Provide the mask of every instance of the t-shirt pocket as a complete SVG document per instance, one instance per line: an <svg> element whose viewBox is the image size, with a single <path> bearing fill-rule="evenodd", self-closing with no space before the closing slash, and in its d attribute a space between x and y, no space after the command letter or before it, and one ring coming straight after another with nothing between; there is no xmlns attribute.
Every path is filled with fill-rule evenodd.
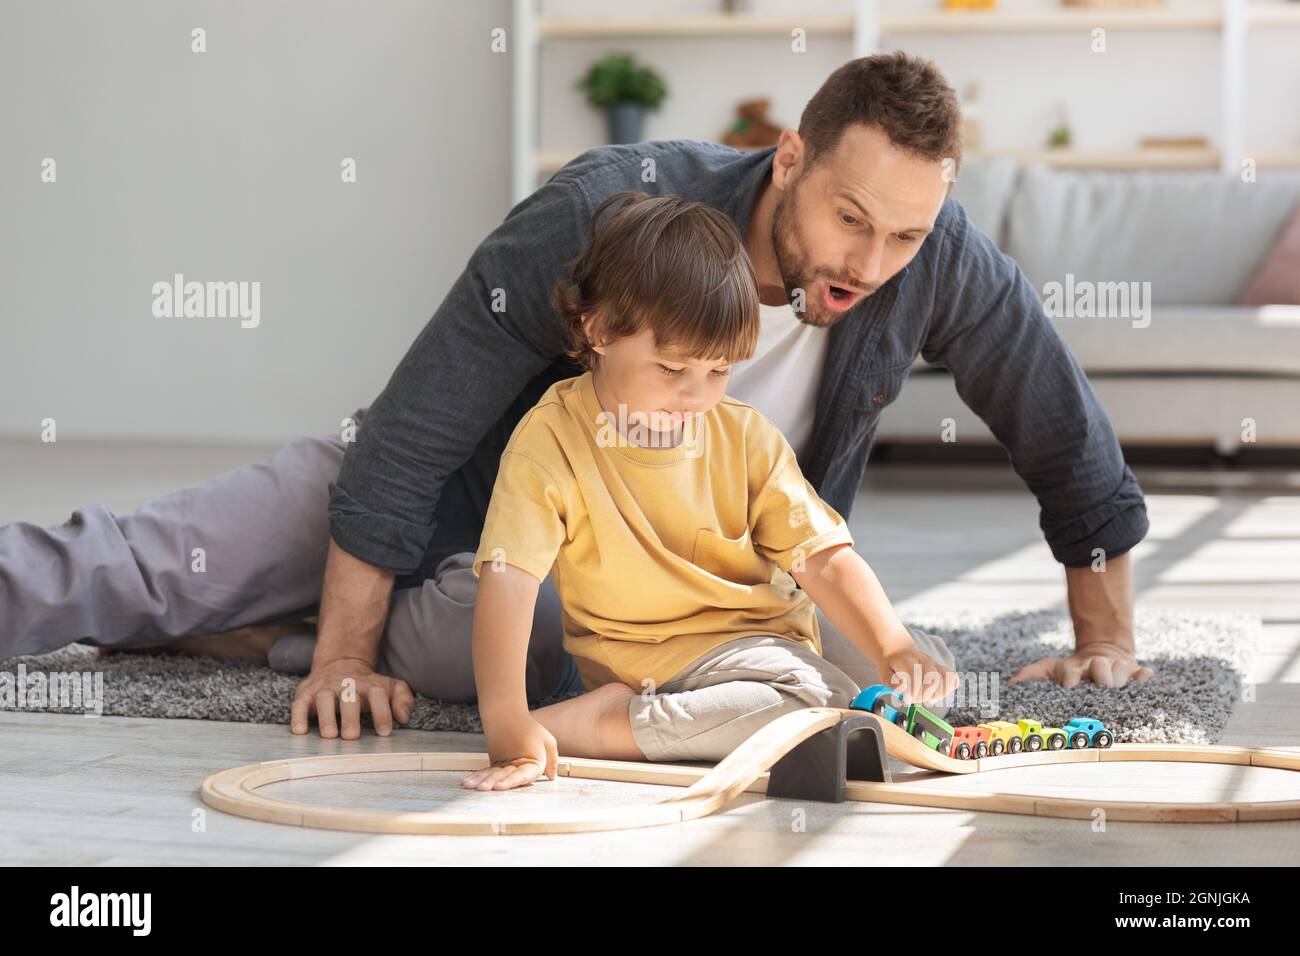
<svg viewBox="0 0 1300 956"><path fill-rule="evenodd" d="M696 536L692 561L699 568L722 579L743 585L756 585L770 583L774 567L759 555L753 547L748 527L740 538L727 538L709 529L700 529Z"/></svg>

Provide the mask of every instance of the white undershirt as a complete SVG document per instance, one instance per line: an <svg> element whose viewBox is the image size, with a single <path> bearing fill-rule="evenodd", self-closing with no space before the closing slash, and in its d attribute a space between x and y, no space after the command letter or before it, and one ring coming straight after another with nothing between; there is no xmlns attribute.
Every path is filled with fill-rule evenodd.
<svg viewBox="0 0 1300 956"><path fill-rule="evenodd" d="M727 386L727 394L754 407L778 427L797 454L803 457L812 432L818 390L820 385L828 343L829 327L816 327L800 322L789 304L779 307L760 305L761 330L754 356L750 359L733 363Z"/></svg>

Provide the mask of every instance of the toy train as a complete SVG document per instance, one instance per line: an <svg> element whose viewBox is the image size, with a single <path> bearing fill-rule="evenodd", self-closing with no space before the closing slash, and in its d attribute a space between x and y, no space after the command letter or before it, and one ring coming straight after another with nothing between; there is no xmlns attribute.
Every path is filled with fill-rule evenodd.
<svg viewBox="0 0 1300 956"><path fill-rule="evenodd" d="M1114 743L1114 736L1099 719L1085 717L1074 717L1061 728L1043 727L1037 720L1023 719L1015 723L1001 720L970 726L954 727L916 704L904 705L892 687L881 683L863 689L851 703L850 708L868 711L898 726L930 748L956 759L974 759L1028 751L1097 748L1108 748Z"/></svg>

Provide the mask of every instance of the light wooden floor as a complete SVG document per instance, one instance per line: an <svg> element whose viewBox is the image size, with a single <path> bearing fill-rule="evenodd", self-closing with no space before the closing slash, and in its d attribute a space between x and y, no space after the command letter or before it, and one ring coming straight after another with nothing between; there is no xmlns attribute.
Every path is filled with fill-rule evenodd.
<svg viewBox="0 0 1300 956"><path fill-rule="evenodd" d="M196 784L213 769L294 755L424 749L480 750L480 736L398 730L390 739L367 736L352 742L293 737L283 726L12 713L0 713L0 862L30 864L264 864L401 863L566 864L861 864L887 860L911 864L1293 864L1300 852L1300 824L1188 825L1113 824L1095 833L1089 823L867 804L822 805L743 797L722 814L679 826L605 834L514 838L380 837L285 827L233 818L202 807ZM1138 468L1154 528L1135 553L1140 602L1149 605L1253 610L1264 618L1266 646L1255 668L1256 701L1239 704L1222 743L1300 746L1300 472L1219 472ZM874 465L851 518L858 544L903 612L910 606L1061 606L1062 570L1051 560L1037 527L1037 506L1008 468L934 468ZM59 523L77 506L99 501L122 512L155 495L267 454L270 448L0 445L0 519ZM297 799L371 807L418 808L506 801L521 812L589 800L614 804L658 795L657 788L562 779L505 795L460 792L456 774L384 774L289 782L267 790ZM1214 801L1240 796L1300 797L1300 775L1250 768L1112 764L1016 770L1015 788L1081 795ZM1009 786L992 773L961 785Z"/></svg>

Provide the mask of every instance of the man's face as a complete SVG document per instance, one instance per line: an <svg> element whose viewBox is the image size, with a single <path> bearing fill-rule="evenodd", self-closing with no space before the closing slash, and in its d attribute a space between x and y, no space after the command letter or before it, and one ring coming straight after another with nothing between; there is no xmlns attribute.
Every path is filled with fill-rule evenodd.
<svg viewBox="0 0 1300 956"><path fill-rule="evenodd" d="M931 162L897 150L878 127L859 124L846 130L835 150L807 171L801 141L788 129L774 161L773 184L781 190L774 213L772 243L786 292L803 322L817 326L830 326L909 263L932 228L950 188L941 162ZM789 166L779 163L782 150L792 149L798 158Z"/></svg>
<svg viewBox="0 0 1300 956"><path fill-rule="evenodd" d="M709 412L724 396L731 366L725 359L706 361L684 356L673 350L657 347L651 330L643 329L639 334L621 337L611 343L595 346L601 357L602 378L607 397L615 407L605 406L606 410L618 415L617 406L624 405L629 422L663 433L673 433L687 420Z"/></svg>

